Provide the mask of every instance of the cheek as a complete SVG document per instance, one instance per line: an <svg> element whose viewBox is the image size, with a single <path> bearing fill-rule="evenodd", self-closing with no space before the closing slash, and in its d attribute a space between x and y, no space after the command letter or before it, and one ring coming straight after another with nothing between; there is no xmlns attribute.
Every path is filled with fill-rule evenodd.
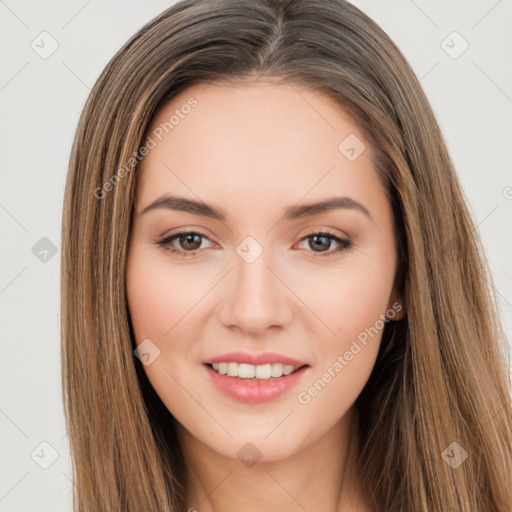
<svg viewBox="0 0 512 512"><path fill-rule="evenodd" d="M309 378L304 381L297 394L297 400L305 415L313 421L315 417L323 417L326 424L332 424L351 407L361 392L369 378L376 362L385 323L385 292L376 297L375 291L360 286L357 297L347 298L343 293L333 299L328 308L324 308L323 313L335 330L335 334L329 334L317 337L318 362L311 370Z"/></svg>
<svg viewBox="0 0 512 512"><path fill-rule="evenodd" d="M135 250L129 254L127 271L126 275L128 304L137 344L146 338L154 339L164 329L164 324L168 322L164 313L166 306L165 297L162 297L162 278L165 279L165 276L159 277L158 267L151 265L150 260L142 257L142 255Z"/></svg>
<svg viewBox="0 0 512 512"><path fill-rule="evenodd" d="M208 280L203 278L196 272L192 274L183 267L170 263L152 247L150 251L143 247L134 247L129 254L126 275L129 308L137 343L146 338L154 338L161 342L176 337L176 332L189 320L192 308L200 299L208 288Z"/></svg>
<svg viewBox="0 0 512 512"><path fill-rule="evenodd" d="M342 350L353 339L359 337L363 340L383 328L382 321L387 310L394 279L394 268L393 261L387 262L380 254L370 258L364 258L359 255L335 268L325 269L303 279L295 288L309 310L315 313L317 320L315 329L327 353L331 353L333 349Z"/></svg>
<svg viewBox="0 0 512 512"><path fill-rule="evenodd" d="M140 247L135 246L129 251L126 275L126 284L129 310L137 345L148 339L152 342L145 341L143 347L148 348L152 355L150 364L144 364L143 368L151 384L166 406L172 413L186 411L194 417L188 421L195 421L196 408L191 408L186 404L189 397L184 389L188 388L184 361L192 355L187 340L194 337L194 328L187 313L196 301L192 300L196 294L186 282L194 283L176 269L166 265L154 250L150 252L144 246ZM183 420L178 413L177 420ZM186 294L179 291L184 289Z"/></svg>
<svg viewBox="0 0 512 512"><path fill-rule="evenodd" d="M197 366L201 356L201 344L196 341L202 339L207 315L204 306L207 302L207 294L219 279L218 274L207 268L200 269L171 262L155 248L140 244L133 247L129 252L126 274L126 284L129 310L137 345L147 338L157 346L159 355L154 364L143 366L147 374L156 378L157 367L167 370L164 378L168 380L171 372L182 380L188 378L186 368Z"/></svg>
<svg viewBox="0 0 512 512"><path fill-rule="evenodd" d="M312 414L318 409L318 413L335 415L347 409L354 402L366 383L373 369L379 350L383 330L387 323L385 318L394 279L394 266L392 258L388 259L381 253L365 258L353 258L357 263L340 267L338 271L329 273L329 279L324 279L323 286L313 286L313 280L309 284L308 306L323 322L316 322L316 351L318 358L309 378L301 388L302 395L298 395L298 402L303 405L308 405L307 409Z"/></svg>

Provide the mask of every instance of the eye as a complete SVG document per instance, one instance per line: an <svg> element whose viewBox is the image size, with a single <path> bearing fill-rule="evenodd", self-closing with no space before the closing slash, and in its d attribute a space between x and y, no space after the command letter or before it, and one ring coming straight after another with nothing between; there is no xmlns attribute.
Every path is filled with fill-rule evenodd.
<svg viewBox="0 0 512 512"><path fill-rule="evenodd" d="M169 252L180 255L183 257L193 257L196 255L196 251L200 249L202 244L201 239L209 240L207 236L198 232L190 232L182 231L170 235L161 240L156 242L163 250ZM171 244L176 240L183 249L178 249Z"/></svg>
<svg viewBox="0 0 512 512"><path fill-rule="evenodd" d="M318 253L314 256L325 257L329 257L351 248L353 243L346 239L342 238L328 231L321 231L312 233L302 238L301 242L305 241L309 241L309 246L314 248L313 252ZM321 249L326 246L328 250L331 245L332 241L339 245L334 251L322 251L318 252L317 249Z"/></svg>
<svg viewBox="0 0 512 512"><path fill-rule="evenodd" d="M186 257L194 257L201 247L203 239L210 240L207 236L199 232L191 231L180 231L172 234L155 243L165 251ZM301 243L305 241L309 241L315 255L321 257L328 257L349 249L352 247L352 242L328 231L322 231L309 234L301 239ZM331 246L333 240L339 246L334 250L328 251ZM173 244L176 240L181 247L176 248ZM327 251L318 250L327 247Z"/></svg>

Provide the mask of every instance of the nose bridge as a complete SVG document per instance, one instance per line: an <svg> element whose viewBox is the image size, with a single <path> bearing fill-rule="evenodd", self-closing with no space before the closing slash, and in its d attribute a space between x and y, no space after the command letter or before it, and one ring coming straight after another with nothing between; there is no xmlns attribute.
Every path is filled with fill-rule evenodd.
<svg viewBox="0 0 512 512"><path fill-rule="evenodd" d="M261 330L273 325L281 325L289 321L291 310L285 287L274 273L279 274L278 270L274 269L276 260L273 256L270 248L263 250L262 246L252 237L248 237L237 246L231 284L225 297L223 322L228 325L237 325L247 331L254 331Z"/></svg>

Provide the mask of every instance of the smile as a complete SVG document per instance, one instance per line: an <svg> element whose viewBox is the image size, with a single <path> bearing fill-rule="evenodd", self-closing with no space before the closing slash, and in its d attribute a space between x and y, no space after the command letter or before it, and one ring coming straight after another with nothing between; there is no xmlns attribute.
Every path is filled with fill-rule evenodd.
<svg viewBox="0 0 512 512"><path fill-rule="evenodd" d="M207 372L209 377L218 390L225 395L240 402L251 404L267 402L276 399L297 385L302 377L311 366L307 365L299 367L278 363L258 365L221 362L222 363L211 363L203 365ZM226 372L222 375L221 371Z"/></svg>
<svg viewBox="0 0 512 512"><path fill-rule="evenodd" d="M267 380L273 378L279 378L291 374L299 368L292 365L287 365L279 363L256 365L232 362L221 362L211 364L212 369L221 375L226 375L230 377L237 377L241 379L254 379Z"/></svg>

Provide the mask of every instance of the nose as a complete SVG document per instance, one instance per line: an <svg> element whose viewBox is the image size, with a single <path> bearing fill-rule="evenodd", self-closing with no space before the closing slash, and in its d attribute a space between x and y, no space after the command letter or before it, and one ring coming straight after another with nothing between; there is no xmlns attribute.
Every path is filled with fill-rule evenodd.
<svg viewBox="0 0 512 512"><path fill-rule="evenodd" d="M228 274L225 286L222 291L224 296L220 306L219 315L222 324L231 328L235 328L247 334L262 335L271 328L284 327L291 323L293 316L293 294L281 276L277 267L265 257L266 253L264 250L256 260L249 263L237 255L234 260L234 269Z"/></svg>

